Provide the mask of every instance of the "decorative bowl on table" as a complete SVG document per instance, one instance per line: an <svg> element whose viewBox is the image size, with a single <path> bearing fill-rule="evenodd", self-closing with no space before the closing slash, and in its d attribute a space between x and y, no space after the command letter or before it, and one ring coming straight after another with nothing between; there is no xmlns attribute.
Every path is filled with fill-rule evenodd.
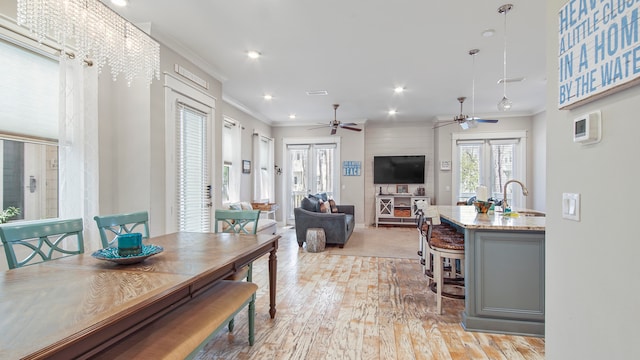
<svg viewBox="0 0 640 360"><path fill-rule="evenodd" d="M475 210L479 213L487 213L492 205L494 203L490 201L474 201L473 204L475 208Z"/></svg>
<svg viewBox="0 0 640 360"><path fill-rule="evenodd" d="M98 250L91 254L94 258L113 262L120 264L131 264L138 263L143 261L149 257L160 253L164 250L161 246L153 245L142 245L142 252L138 254L134 255L121 256L119 252L117 247L114 247Z"/></svg>

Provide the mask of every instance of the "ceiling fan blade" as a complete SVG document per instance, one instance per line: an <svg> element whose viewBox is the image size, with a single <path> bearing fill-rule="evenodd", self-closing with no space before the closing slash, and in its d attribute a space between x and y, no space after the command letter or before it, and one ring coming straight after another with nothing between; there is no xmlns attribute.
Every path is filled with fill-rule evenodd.
<svg viewBox="0 0 640 360"><path fill-rule="evenodd" d="M319 126L306 129L309 130L313 130L322 128L326 128L328 126L326 125L321 125L323 126Z"/></svg>
<svg viewBox="0 0 640 360"><path fill-rule="evenodd" d="M337 130L337 129L336 127L332 127L331 129L331 133L329 134L334 135L335 135Z"/></svg>
<svg viewBox="0 0 640 360"><path fill-rule="evenodd" d="M343 127L346 126L355 126L358 124L354 123L341 123L341 125L339 125Z"/></svg>
<svg viewBox="0 0 640 360"><path fill-rule="evenodd" d="M481 119L475 118L477 119L473 119L477 122L488 123L496 123L499 121L495 119Z"/></svg>
<svg viewBox="0 0 640 360"><path fill-rule="evenodd" d="M433 129L434 129L446 126L457 123L457 121L449 121L447 122L442 122L435 125L434 125Z"/></svg>
<svg viewBox="0 0 640 360"><path fill-rule="evenodd" d="M340 127L346 129L356 131L360 131L363 129L351 127L350 126L346 126L343 124L341 125L340 126Z"/></svg>

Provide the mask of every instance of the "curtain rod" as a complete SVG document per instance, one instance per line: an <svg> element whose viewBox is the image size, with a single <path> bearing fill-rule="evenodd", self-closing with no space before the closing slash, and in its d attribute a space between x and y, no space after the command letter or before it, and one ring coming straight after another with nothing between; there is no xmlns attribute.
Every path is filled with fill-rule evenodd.
<svg viewBox="0 0 640 360"><path fill-rule="evenodd" d="M63 50L50 44L43 42L39 42L32 37L23 33L17 31L11 27L5 25L0 22L0 27L24 38L40 45L44 45L50 49L62 54ZM72 52L68 52L64 51L64 53L67 57L71 59L75 59L76 55ZM88 65L89 67L93 66L93 61L89 59L85 59L82 61Z"/></svg>

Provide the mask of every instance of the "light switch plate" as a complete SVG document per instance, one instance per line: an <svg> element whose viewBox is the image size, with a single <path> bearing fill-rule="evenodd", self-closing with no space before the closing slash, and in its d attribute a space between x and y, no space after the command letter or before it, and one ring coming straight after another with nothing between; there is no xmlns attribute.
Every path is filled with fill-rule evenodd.
<svg viewBox="0 0 640 360"><path fill-rule="evenodd" d="M563 193L562 202L562 217L569 220L580 221L580 193Z"/></svg>

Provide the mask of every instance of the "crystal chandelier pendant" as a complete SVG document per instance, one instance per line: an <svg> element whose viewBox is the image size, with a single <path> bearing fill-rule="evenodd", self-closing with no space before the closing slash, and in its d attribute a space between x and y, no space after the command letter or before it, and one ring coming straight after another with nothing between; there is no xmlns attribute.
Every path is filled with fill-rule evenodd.
<svg viewBox="0 0 640 360"><path fill-rule="evenodd" d="M17 23L29 29L38 41L42 42L49 38L59 44L63 50L68 49L75 54L75 58L81 61L90 59L100 72L104 65L109 65L113 79L122 74L129 86L135 78L142 78L150 85L154 77L159 80L160 72L159 44L148 35L97 0L17 0Z"/></svg>

